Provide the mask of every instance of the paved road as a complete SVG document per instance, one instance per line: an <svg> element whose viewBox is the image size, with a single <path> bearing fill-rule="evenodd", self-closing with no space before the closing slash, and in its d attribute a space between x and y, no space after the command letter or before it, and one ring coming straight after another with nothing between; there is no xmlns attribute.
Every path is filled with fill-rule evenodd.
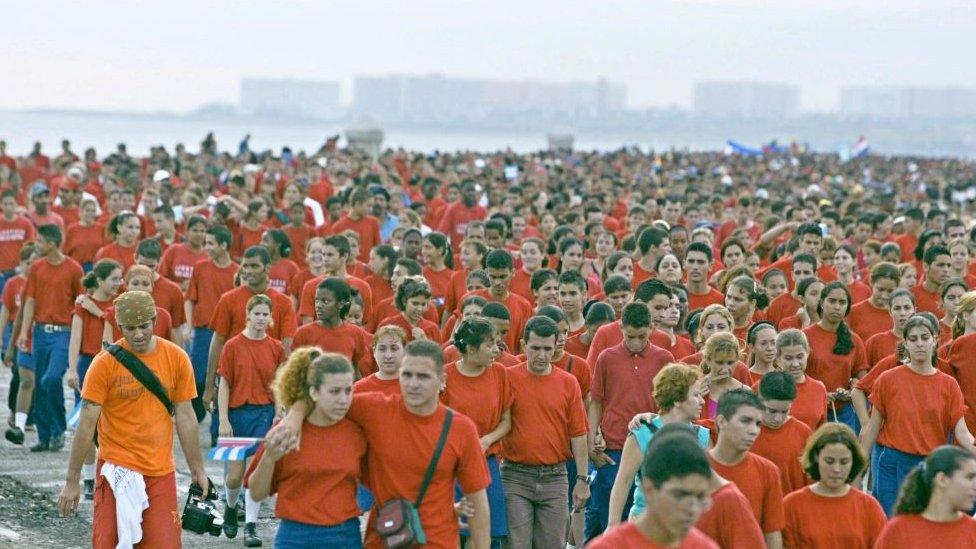
<svg viewBox="0 0 976 549"><path fill-rule="evenodd" d="M55 502L62 486L69 453L70 439L65 449L55 453L29 453L26 448L36 442L36 434L28 431L26 444L21 448L0 438L0 475L6 475L34 489L42 500L46 494L49 501ZM2 529L7 528L21 535L19 547L86 547L90 546L90 524L92 513L91 502L82 501L78 514L84 522L59 518L46 505L50 520L47 524L42 525L9 517L0 517L0 547L6 545ZM234 540L223 537L215 538L207 535L201 536L187 532L183 532L184 547L214 548L243 547L242 536L244 527ZM266 547L272 547L276 521L272 518L273 499L264 501L258 529ZM177 472L178 492L181 506L185 499L190 480L186 463L178 447L178 442L174 441L174 451L177 458ZM220 485L224 469L220 463L207 461L208 476ZM0 366L0 396L6 397L11 377L10 369ZM209 448L209 435L201 427L201 447L204 452ZM69 407L73 404L73 393L66 389L66 401ZM0 428L5 429L8 414L3 410ZM208 418L201 426L210 424Z"/></svg>

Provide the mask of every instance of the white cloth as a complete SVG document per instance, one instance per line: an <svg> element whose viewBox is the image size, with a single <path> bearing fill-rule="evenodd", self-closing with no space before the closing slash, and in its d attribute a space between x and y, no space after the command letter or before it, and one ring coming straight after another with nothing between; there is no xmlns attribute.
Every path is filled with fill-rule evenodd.
<svg viewBox="0 0 976 549"><path fill-rule="evenodd" d="M115 497L118 538L116 549L130 549L143 538L141 525L143 512L149 507L149 501L143 474L106 462L101 467L101 475L105 477L113 491Z"/></svg>

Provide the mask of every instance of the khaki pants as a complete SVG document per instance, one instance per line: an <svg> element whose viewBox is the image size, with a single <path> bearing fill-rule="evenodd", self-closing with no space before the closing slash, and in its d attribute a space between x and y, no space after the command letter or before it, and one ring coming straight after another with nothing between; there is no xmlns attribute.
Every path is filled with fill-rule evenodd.
<svg viewBox="0 0 976 549"><path fill-rule="evenodd" d="M504 462L501 467L501 475L506 498L509 526L509 534L507 546L516 549L534 548L539 549L563 548L566 542L566 528L569 516L569 511L567 502L568 480L565 463L553 465L528 465L510 462Z"/></svg>

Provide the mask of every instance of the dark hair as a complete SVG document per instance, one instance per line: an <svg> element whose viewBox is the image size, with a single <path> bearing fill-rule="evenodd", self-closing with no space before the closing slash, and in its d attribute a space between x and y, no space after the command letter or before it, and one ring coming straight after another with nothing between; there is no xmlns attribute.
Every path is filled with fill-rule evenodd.
<svg viewBox="0 0 976 549"><path fill-rule="evenodd" d="M321 281L317 286L317 290L327 290L333 293L339 308L338 315L340 319L345 319L348 314L351 307L351 288L346 280L335 277L328 277Z"/></svg>
<svg viewBox="0 0 976 549"><path fill-rule="evenodd" d="M934 229L930 229L922 232L922 233L919 237L918 242L913 251L913 255L916 260L922 261L929 241L935 238L942 238L942 232Z"/></svg>
<svg viewBox="0 0 976 549"><path fill-rule="evenodd" d="M483 269L478 269L472 271L468 273L465 280L466 286L473 280L476 279L480 282L486 287L490 286L490 279L487 274Z"/></svg>
<svg viewBox="0 0 976 549"><path fill-rule="evenodd" d="M897 285L901 279L901 274L897 266L888 262L880 262L871 267L869 278L872 285L882 279L888 279L894 281Z"/></svg>
<svg viewBox="0 0 976 549"><path fill-rule="evenodd" d="M485 258L485 268L512 270L514 267L514 261L511 253L503 249L494 249L489 252Z"/></svg>
<svg viewBox="0 0 976 549"><path fill-rule="evenodd" d="M267 248L262 245L254 245L246 249L243 256L246 260L246 258L258 257L261 261L263 266L267 267L271 262L271 257Z"/></svg>
<svg viewBox="0 0 976 549"><path fill-rule="evenodd" d="M188 229L198 224L203 224L206 228L207 224L207 220L202 216L196 215L192 215L187 219L186 225L187 229Z"/></svg>
<svg viewBox="0 0 976 549"><path fill-rule="evenodd" d="M925 251L923 258L923 262L926 267L930 266L935 260L938 256L943 255L950 256L950 251L945 246L941 245L935 245Z"/></svg>
<svg viewBox="0 0 976 549"><path fill-rule="evenodd" d="M530 288L532 292L534 292L540 289L550 280L556 280L558 284L559 275L554 270L546 268L541 268L532 273L530 280Z"/></svg>
<svg viewBox="0 0 976 549"><path fill-rule="evenodd" d="M952 277L945 281L940 288L940 297L944 300L949 290L954 287L961 287L964 291L968 291L969 289L965 280L961 278L957 277Z"/></svg>
<svg viewBox="0 0 976 549"><path fill-rule="evenodd" d="M631 302L624 306L621 316L621 326L626 327L643 328L652 326L652 321L649 309L644 303L636 302Z"/></svg>
<svg viewBox="0 0 976 549"><path fill-rule="evenodd" d="M604 263L604 266L601 275L602 279L605 280L614 275L612 274L622 259L631 259L630 254L622 251L615 251L608 255L608 256Z"/></svg>
<svg viewBox="0 0 976 549"><path fill-rule="evenodd" d="M651 441L641 466L641 477L649 481L654 487L659 488L671 478L682 478L693 475L698 475L707 479L711 478L712 470L707 456L692 433L690 425L668 424L659 429Z"/></svg>
<svg viewBox="0 0 976 549"><path fill-rule="evenodd" d="M791 374L781 371L772 371L763 375L759 384L759 393L762 399L787 401L791 401L795 400L797 395L796 384Z"/></svg>
<svg viewBox="0 0 976 549"><path fill-rule="evenodd" d="M445 360L442 348L435 342L425 339L417 339L407 343L404 350L406 356L418 357L431 359L435 364L435 368L439 375L443 373Z"/></svg>
<svg viewBox="0 0 976 549"><path fill-rule="evenodd" d="M558 338L558 325L549 317L536 315L530 318L526 323L523 333L523 338L527 341L532 333L539 337L544 338L553 337Z"/></svg>
<svg viewBox="0 0 976 549"><path fill-rule="evenodd" d="M53 224L45 224L37 227L36 231L38 235L42 237L47 241L54 244L58 247L60 247L62 243L62 233L59 227Z"/></svg>
<svg viewBox="0 0 976 549"><path fill-rule="evenodd" d="M720 398L717 407L716 416L721 416L727 419L731 419L738 411L741 408L745 406L753 407L762 411L764 407L758 396L750 390L745 388L737 388L725 392Z"/></svg>
<svg viewBox="0 0 976 549"><path fill-rule="evenodd" d="M229 250L233 241L233 236L229 229L222 225L216 225L211 227L207 231L207 233L213 236L218 246L223 246Z"/></svg>
<svg viewBox="0 0 976 549"><path fill-rule="evenodd" d="M774 268L767 271L762 277L761 281L764 286L768 283L768 281L774 277L779 276L783 277L785 280L786 276L785 273L781 270L777 268Z"/></svg>
<svg viewBox="0 0 976 549"><path fill-rule="evenodd" d="M586 280L579 271L568 271L560 274L558 280L559 284L569 284L577 286L583 296L586 296L588 289L588 284Z"/></svg>
<svg viewBox="0 0 976 549"><path fill-rule="evenodd" d="M536 315L541 316L545 316L557 323L564 322L568 323L569 319L568 316L563 309L552 305L546 305L541 307L537 310Z"/></svg>
<svg viewBox="0 0 976 549"><path fill-rule="evenodd" d="M623 275L612 275L605 280L603 288L604 288L604 295L610 296L610 294L622 291L631 292L631 283Z"/></svg>
<svg viewBox="0 0 976 549"><path fill-rule="evenodd" d="M585 316L585 324L587 327L599 324L613 322L615 319L615 313L613 309L610 305L603 302L596 302L590 306Z"/></svg>
<svg viewBox="0 0 976 549"><path fill-rule="evenodd" d="M798 226L795 233L797 239L802 241L802 237L807 234L815 235L823 239L823 231L819 224L814 222L806 222Z"/></svg>
<svg viewBox="0 0 976 549"><path fill-rule="evenodd" d="M128 211L123 211L113 217L109 222L107 229L109 235L114 236L119 236L119 226L125 222L129 217L139 219L135 213Z"/></svg>
<svg viewBox="0 0 976 549"><path fill-rule="evenodd" d="M736 287L745 291L747 300L751 301L758 309L765 309L769 304L769 298L758 284L756 283L754 278L747 276L738 276L730 281L726 288L726 294L729 287Z"/></svg>
<svg viewBox="0 0 976 549"><path fill-rule="evenodd" d="M973 455L967 451L957 446L944 445L939 447L932 452L917 466L908 473L901 486L895 508L895 514L920 514L924 512L930 502L933 491L933 482L936 475L941 473L947 476L951 476L962 467L963 463L974 459Z"/></svg>
<svg viewBox="0 0 976 549"><path fill-rule="evenodd" d="M399 266L405 268L408 276L422 276L422 272L423 268L417 260L405 257L400 257L395 261L394 267Z"/></svg>
<svg viewBox="0 0 976 549"><path fill-rule="evenodd" d="M853 350L855 345L851 330L842 318L837 329L836 340L832 352L837 355L849 355ZM822 306L823 302L831 292L838 289L843 291L847 302L846 309L844 315L845 319L850 312L852 305L852 300L850 292L846 284L840 281L832 281L824 286L821 292L817 310L818 314L822 316Z"/></svg>
<svg viewBox="0 0 976 549"><path fill-rule="evenodd" d="M140 241L137 246L135 251L136 255L151 259L160 259L162 254L162 247L159 241L155 238L147 238Z"/></svg>
<svg viewBox="0 0 976 549"><path fill-rule="evenodd" d="M323 245L334 247L339 256L347 258L351 252L351 248L348 239L340 235L333 235L323 240Z"/></svg>
<svg viewBox="0 0 976 549"><path fill-rule="evenodd" d="M462 355L468 352L469 349L474 349L482 345L484 342L493 340L493 328L491 323L486 319L482 317L472 317L461 321L458 325L455 331L452 339L452 343Z"/></svg>
<svg viewBox="0 0 976 549"><path fill-rule="evenodd" d="M453 267L453 257L450 243L446 235L440 232L435 231L428 234L424 237L433 247L443 252L445 266L451 270Z"/></svg>
<svg viewBox="0 0 976 549"><path fill-rule="evenodd" d="M796 262L806 263L812 265L814 271L816 271L818 267L819 263L817 259L813 254L807 253L801 253L794 256L792 261L794 265Z"/></svg>
<svg viewBox="0 0 976 549"><path fill-rule="evenodd" d="M507 308L504 304L497 302L487 302L482 309L482 316L486 318L493 318L501 320L510 320L511 318L510 314Z"/></svg>
<svg viewBox="0 0 976 549"><path fill-rule="evenodd" d="M706 255L708 262L711 262L713 258L713 253L712 249L709 245L702 242L695 241L689 244L686 249L685 257L687 260L688 253L693 251L702 253ZM746 250L743 248L744 252Z"/></svg>
<svg viewBox="0 0 976 549"><path fill-rule="evenodd" d="M746 333L746 343L751 346L755 344L758 332L763 328L766 327L772 328L775 333L776 327L771 321L761 320L750 325Z"/></svg>
<svg viewBox="0 0 976 549"><path fill-rule="evenodd" d="M669 232L657 226L652 225L646 228L639 233L637 240L638 249L642 255L646 255L650 250L650 248L660 246L665 239L669 238Z"/></svg>
<svg viewBox="0 0 976 549"><path fill-rule="evenodd" d="M292 247L289 237L283 230L277 229L268 229L265 234L269 236L277 248L278 255L283 258L289 257L291 253Z"/></svg>
<svg viewBox="0 0 976 549"><path fill-rule="evenodd" d="M748 251L747 247L739 240L735 238L728 238L720 245L720 256L724 261L724 256L728 248L734 247L738 247L743 253L744 257Z"/></svg>
<svg viewBox="0 0 976 549"><path fill-rule="evenodd" d="M422 276L412 275L405 278L398 286L394 301L398 310L405 311L407 302L410 298L421 296L426 296L429 300L432 296L431 288L429 284Z"/></svg>
<svg viewBox="0 0 976 549"><path fill-rule="evenodd" d="M831 444L842 444L848 448L852 456L852 467L845 482L851 483L867 466L867 460L860 446L857 436L849 426L839 422L830 422L822 425L809 437L800 458L801 465L805 473L815 481L821 480L818 462L819 453L827 446Z"/></svg>
<svg viewBox="0 0 976 549"><path fill-rule="evenodd" d="M96 289L100 281L106 280L116 270L122 270L122 265L111 259L106 258L96 262L91 271L85 274L82 280L83 287L90 290Z"/></svg>
<svg viewBox="0 0 976 549"><path fill-rule="evenodd" d="M656 278L643 281L636 289L634 297L634 302L648 303L658 295L664 295L670 298L673 294L672 289L666 283Z"/></svg>
<svg viewBox="0 0 976 549"><path fill-rule="evenodd" d="M392 273L399 255L396 249L389 245L378 245L371 250L387 261L385 272L381 273L373 273L387 280L388 280L392 277Z"/></svg>
<svg viewBox="0 0 976 549"><path fill-rule="evenodd" d="M476 295L471 295L462 299L459 309L462 313L465 308L471 305L476 305L482 308L489 302L483 297Z"/></svg>

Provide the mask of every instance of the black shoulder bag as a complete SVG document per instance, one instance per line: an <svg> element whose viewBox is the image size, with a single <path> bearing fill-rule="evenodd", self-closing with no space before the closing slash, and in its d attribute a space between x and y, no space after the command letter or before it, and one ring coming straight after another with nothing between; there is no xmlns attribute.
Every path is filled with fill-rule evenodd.
<svg viewBox="0 0 976 549"><path fill-rule="evenodd" d="M170 416L174 415L175 409L158 377L139 358L129 351L117 344L114 344L107 347L107 352L111 354L117 360L149 391L156 396L166 409Z"/></svg>
<svg viewBox="0 0 976 549"><path fill-rule="evenodd" d="M428 466L416 500L411 502L403 498L394 498L382 504L377 511L376 531L385 541L387 549L400 549L425 545L427 541L420 519L418 511L434 474L448 436L453 417L453 411L447 408L441 432L432 457Z"/></svg>

